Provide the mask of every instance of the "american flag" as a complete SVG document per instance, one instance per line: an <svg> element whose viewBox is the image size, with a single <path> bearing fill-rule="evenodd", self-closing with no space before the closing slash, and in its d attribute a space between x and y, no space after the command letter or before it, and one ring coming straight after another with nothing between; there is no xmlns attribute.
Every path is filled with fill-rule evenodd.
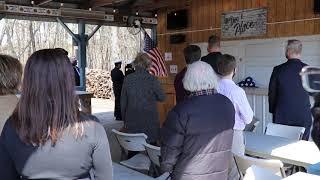
<svg viewBox="0 0 320 180"><path fill-rule="evenodd" d="M145 32L144 40L145 42L144 51L148 54L152 61L152 64L150 69L150 73L156 76L168 76L168 74L164 61L164 59L156 45L147 33Z"/></svg>

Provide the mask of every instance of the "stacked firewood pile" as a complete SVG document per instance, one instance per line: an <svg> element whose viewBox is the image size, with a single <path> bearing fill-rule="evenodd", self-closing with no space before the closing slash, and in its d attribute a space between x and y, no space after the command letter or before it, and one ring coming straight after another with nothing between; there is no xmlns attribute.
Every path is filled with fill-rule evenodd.
<svg viewBox="0 0 320 180"><path fill-rule="evenodd" d="M104 71L105 70L93 69L88 69L86 72L86 85L87 91L93 93L95 98L111 99L113 96L112 84L110 72Z"/></svg>

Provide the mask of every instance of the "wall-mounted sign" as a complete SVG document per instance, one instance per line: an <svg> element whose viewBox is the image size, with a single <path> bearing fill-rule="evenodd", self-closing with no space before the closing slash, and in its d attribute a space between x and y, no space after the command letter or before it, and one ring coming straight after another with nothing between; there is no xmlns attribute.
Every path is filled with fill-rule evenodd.
<svg viewBox="0 0 320 180"><path fill-rule="evenodd" d="M165 55L165 61L172 61L172 52L166 52Z"/></svg>
<svg viewBox="0 0 320 180"><path fill-rule="evenodd" d="M265 8L262 8L258 9L251 9L245 10L235 11L224 13L222 13L221 26L222 37L225 38L236 38L241 37L258 36L265 35L267 32L267 9Z"/></svg>
<svg viewBox="0 0 320 180"><path fill-rule="evenodd" d="M178 66L176 65L170 65L170 73L173 74L177 74L178 72Z"/></svg>

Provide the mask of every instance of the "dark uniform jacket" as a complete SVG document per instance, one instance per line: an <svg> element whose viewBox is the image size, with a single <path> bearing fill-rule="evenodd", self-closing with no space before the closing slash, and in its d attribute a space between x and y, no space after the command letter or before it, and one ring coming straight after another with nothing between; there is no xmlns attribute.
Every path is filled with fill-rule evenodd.
<svg viewBox="0 0 320 180"><path fill-rule="evenodd" d="M113 84L113 88L115 99L115 106L114 115L118 121L122 119L121 114L121 95L122 87L124 79L124 76L121 70L117 68L114 68L111 72L111 76Z"/></svg>
<svg viewBox="0 0 320 180"><path fill-rule="evenodd" d="M214 53L209 53L209 54L201 58L201 61L205 62L211 65L211 66L218 75L219 73L218 74L217 62L222 55L222 53L218 52L212 52Z"/></svg>
<svg viewBox="0 0 320 180"><path fill-rule="evenodd" d="M235 118L235 111L232 102L225 96L218 94L214 94L212 95L193 96L174 107L169 113L166 121L161 131L161 159L162 157L161 168L163 172L171 172L172 180L226 180L228 175L228 169L231 158L231 150L233 135L233 129Z"/></svg>
<svg viewBox="0 0 320 180"><path fill-rule="evenodd" d="M124 78L123 72L119 69L118 68L114 68L111 72L111 76L113 84L113 88L118 91L120 90L121 93L121 90Z"/></svg>
<svg viewBox="0 0 320 180"><path fill-rule="evenodd" d="M269 110L273 115L273 122L275 123L293 126L299 126L307 128L304 135L304 139L307 139L309 136L311 124L312 122L310 106L309 96L302 86L301 78L299 74L301 70L306 64L302 62L298 59L291 59L287 61L287 62L275 67L272 73L269 85Z"/></svg>

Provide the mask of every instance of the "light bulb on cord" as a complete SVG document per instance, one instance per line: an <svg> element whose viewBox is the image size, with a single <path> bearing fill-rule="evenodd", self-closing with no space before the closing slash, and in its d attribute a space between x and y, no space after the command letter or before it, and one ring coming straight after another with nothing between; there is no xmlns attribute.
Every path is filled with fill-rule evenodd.
<svg viewBox="0 0 320 180"><path fill-rule="evenodd" d="M138 10L136 13L137 17L139 14Z"/></svg>
<svg viewBox="0 0 320 180"><path fill-rule="evenodd" d="M64 5L64 3L60 3L60 6L63 7Z"/></svg>
<svg viewBox="0 0 320 180"><path fill-rule="evenodd" d="M34 1L31 1L31 4L34 5Z"/></svg>

